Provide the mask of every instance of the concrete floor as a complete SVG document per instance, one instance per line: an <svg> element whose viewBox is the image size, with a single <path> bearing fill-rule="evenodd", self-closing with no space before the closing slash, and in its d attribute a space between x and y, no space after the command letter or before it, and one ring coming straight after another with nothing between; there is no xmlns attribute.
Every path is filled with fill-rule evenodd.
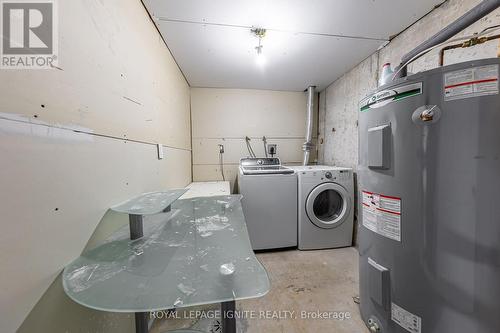
<svg viewBox="0 0 500 333"><path fill-rule="evenodd" d="M364 333L369 332L359 316L358 305L353 301L353 297L358 295L358 254L356 248L346 248L342 249L303 252L298 250L258 253L258 258L267 270L271 281L271 291L262 298L237 302L237 309L246 313L254 312L257 316L238 319L238 333L282 332L293 333L324 332L347 333ZM216 320L208 318L186 320L182 319L156 320L151 332L158 333L177 328L185 328L190 327L207 332L221 332L216 329ZM303 315L316 318L318 311L331 317L329 319L303 318ZM217 309L216 306L202 308L205 310ZM278 316L282 318L272 318Z"/></svg>

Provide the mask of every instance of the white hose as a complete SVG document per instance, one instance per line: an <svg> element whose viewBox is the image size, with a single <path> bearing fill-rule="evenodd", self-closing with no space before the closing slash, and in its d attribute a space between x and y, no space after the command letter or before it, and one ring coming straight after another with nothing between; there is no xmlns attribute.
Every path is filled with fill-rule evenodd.
<svg viewBox="0 0 500 333"><path fill-rule="evenodd" d="M221 152L219 152L219 161L220 169L223 181L225 181L224 167L223 158L223 153Z"/></svg>
<svg viewBox="0 0 500 333"><path fill-rule="evenodd" d="M247 149L250 155L251 156L249 157L256 158L255 152L254 152L250 142L251 139L248 136L245 138Z"/></svg>

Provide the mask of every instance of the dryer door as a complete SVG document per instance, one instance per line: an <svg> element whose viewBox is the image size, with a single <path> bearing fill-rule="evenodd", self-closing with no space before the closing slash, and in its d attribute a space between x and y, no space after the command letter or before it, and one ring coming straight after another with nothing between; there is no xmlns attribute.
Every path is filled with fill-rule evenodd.
<svg viewBox="0 0 500 333"><path fill-rule="evenodd" d="M347 218L351 209L352 204L346 189L340 185L335 183L323 183L314 188L309 194L306 201L306 211L310 221L319 227L327 229L334 228L342 224Z"/></svg>

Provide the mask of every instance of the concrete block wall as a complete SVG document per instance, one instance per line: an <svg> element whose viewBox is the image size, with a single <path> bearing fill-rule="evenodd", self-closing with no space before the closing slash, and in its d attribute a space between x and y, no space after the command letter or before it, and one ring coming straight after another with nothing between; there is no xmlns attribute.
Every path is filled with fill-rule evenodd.
<svg viewBox="0 0 500 333"><path fill-rule="evenodd" d="M320 93L319 104L318 163L323 164L351 167L356 170L358 162L358 102L376 88L380 69L384 63L390 62L394 67L398 64L402 56L477 5L481 0L448 0L396 37L388 44L362 62L333 83ZM500 46L498 40L474 47L447 52L445 58L445 65L481 58L496 57ZM487 27L500 24L500 10L498 9L490 14L456 36L468 36L481 31ZM414 73L438 67L439 47L409 66L408 71ZM355 231L354 241L356 244L357 234ZM354 227L357 231L357 222Z"/></svg>
<svg viewBox="0 0 500 333"><path fill-rule="evenodd" d="M478 4L481 0L448 0L396 37L387 45L341 77L320 93L319 112L319 140L318 159L319 163L357 168L358 161L358 135L357 131L358 111L358 102L377 87L378 75L380 69L383 64L389 62L395 67L402 56ZM496 57L499 44L497 40L470 48L447 52L445 59L445 65L481 58ZM498 9L456 36L467 36L480 31L487 27L500 24L500 10ZM417 72L438 67L438 59L439 49L436 49L409 66L409 72Z"/></svg>

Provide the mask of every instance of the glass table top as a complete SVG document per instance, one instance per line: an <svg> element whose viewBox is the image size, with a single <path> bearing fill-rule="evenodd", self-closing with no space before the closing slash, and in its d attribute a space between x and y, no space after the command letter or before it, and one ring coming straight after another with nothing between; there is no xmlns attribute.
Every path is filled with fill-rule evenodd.
<svg viewBox="0 0 500 333"><path fill-rule="evenodd" d="M253 298L263 296L269 291L270 283L266 271L254 255L249 239L239 195L232 195L178 200L172 204L172 211L146 216L144 220L144 237L133 241L128 238L128 230L119 230L111 236L101 245L84 253L63 270L63 287L68 296L78 303L97 310L117 312L143 312Z"/></svg>
<svg viewBox="0 0 500 333"><path fill-rule="evenodd" d="M187 189L178 189L174 190L164 191L146 193L117 205L110 208L114 211L128 214L139 215L146 215L157 214L162 212L185 193L189 190Z"/></svg>

